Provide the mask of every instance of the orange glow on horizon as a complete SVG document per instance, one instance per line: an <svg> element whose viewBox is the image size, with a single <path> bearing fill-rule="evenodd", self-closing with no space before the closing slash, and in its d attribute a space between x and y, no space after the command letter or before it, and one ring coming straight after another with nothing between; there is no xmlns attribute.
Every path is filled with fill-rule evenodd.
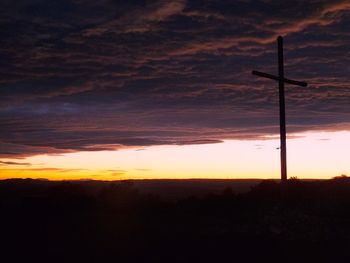
<svg viewBox="0 0 350 263"><path fill-rule="evenodd" d="M145 147L141 150L133 148L115 151L81 152L70 153L59 155L37 155L18 160L14 159L2 159L3 163L0 167L0 179L13 178L43 178L53 180L73 180L84 179L107 180L142 179L166 179L203 178L225 179L244 178L279 178L280 165L279 160L279 140L274 137L264 140L227 140L222 143L214 144L190 145L179 146L171 145ZM310 132L298 134L293 134L294 139L288 139L288 177L295 176L299 178L329 178L343 174L350 174L350 164L348 160L350 148L350 131L340 131L338 132ZM11 161L21 163L30 163L31 165L4 164Z"/></svg>

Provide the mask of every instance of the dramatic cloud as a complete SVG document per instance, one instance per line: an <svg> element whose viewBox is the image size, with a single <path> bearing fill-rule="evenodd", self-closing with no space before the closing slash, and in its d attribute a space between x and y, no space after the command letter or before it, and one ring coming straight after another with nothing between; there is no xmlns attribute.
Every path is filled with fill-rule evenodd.
<svg viewBox="0 0 350 263"><path fill-rule="evenodd" d="M28 163L15 162L11 161L0 161L0 165L16 165L25 166L29 166L32 164Z"/></svg>
<svg viewBox="0 0 350 263"><path fill-rule="evenodd" d="M27 0L9 1L3 1L0 13L0 25L2 32L0 43L0 156L15 158L45 153L54 154L76 151L93 151L166 144L181 145L185 144L218 143L225 139L254 139L278 132L278 100L276 83L250 76L252 68L276 74L276 36L285 35L286 76L310 83L308 88L286 87L288 131L302 131L314 129L349 129L350 117L349 68L350 36L348 32L350 4L347 0L278 1L273 0L241 1L208 0L142 1L83 0L65 1Z"/></svg>

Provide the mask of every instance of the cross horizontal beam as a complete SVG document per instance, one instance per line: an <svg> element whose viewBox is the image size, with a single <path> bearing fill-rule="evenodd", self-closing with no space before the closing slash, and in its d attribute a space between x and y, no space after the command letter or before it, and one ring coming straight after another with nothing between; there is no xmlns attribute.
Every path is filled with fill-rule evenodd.
<svg viewBox="0 0 350 263"><path fill-rule="evenodd" d="M253 70L252 73L254 75L260 76L261 77L268 78L274 80L279 81L279 77L270 74L257 71ZM305 87L307 87L308 84L305 82L303 82L292 80L285 78L284 77L284 82L290 84Z"/></svg>

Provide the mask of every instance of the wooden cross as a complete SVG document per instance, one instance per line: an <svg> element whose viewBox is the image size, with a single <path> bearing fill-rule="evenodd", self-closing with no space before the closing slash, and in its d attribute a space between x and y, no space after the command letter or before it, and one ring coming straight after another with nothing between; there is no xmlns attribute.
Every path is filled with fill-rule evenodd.
<svg viewBox="0 0 350 263"><path fill-rule="evenodd" d="M252 74L261 77L268 78L279 82L279 104L280 126L280 143L281 173L281 183L284 184L287 182L287 168L286 145L286 130L285 109L285 105L284 84L286 83L299 86L306 87L308 83L288 79L284 77L284 67L283 44L283 39L280 35L277 39L278 47L278 76L256 71L252 71Z"/></svg>

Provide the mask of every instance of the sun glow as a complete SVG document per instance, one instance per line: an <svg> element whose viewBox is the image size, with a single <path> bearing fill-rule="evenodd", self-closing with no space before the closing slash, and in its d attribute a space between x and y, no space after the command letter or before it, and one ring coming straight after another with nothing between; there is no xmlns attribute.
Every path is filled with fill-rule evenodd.
<svg viewBox="0 0 350 263"><path fill-rule="evenodd" d="M279 178L279 140L273 137L263 140L227 140L222 143L178 146L170 145L125 149L116 151L78 152L59 155L39 155L25 158L19 161L14 159L3 159L0 168L0 179L11 178L45 178L53 180L70 179L84 179L107 180L132 179L179 178ZM350 164L348 160L350 153L350 132L346 131L338 132L312 132L297 134L287 141L288 156L288 177L295 176L299 178L329 178L342 174L350 174ZM30 165L5 164L10 162L29 163Z"/></svg>

